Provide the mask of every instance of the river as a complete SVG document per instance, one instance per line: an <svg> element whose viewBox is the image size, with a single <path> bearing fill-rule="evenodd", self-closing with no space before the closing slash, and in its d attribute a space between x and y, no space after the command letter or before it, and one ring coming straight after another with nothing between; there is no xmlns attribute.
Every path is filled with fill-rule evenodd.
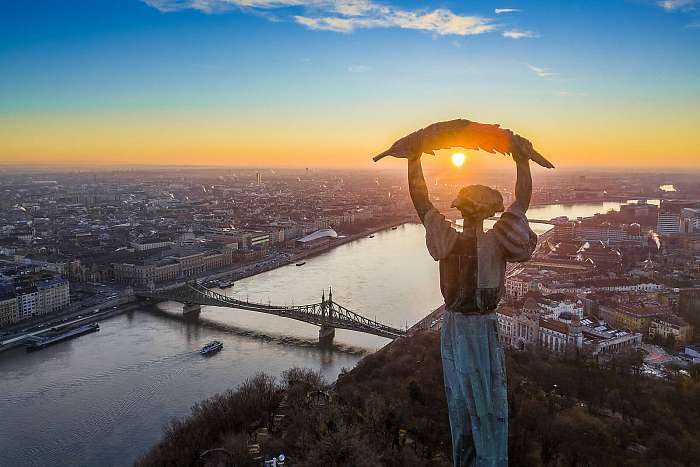
<svg viewBox="0 0 700 467"><path fill-rule="evenodd" d="M0 466L130 465L161 437L162 430L173 417L184 417L195 402L234 387L260 370L276 376L293 365L318 369L329 381L335 379L343 367L352 368L363 355L388 343L384 338L341 330L336 331L336 348L324 351L316 346L318 327L282 318L226 308L204 307L199 324L179 320L180 304L165 303L156 308L138 310L101 321L101 330L30 354L19 348L0 355ZM426 254L423 226L408 224L339 247L308 260L304 266L290 265L239 281L224 293L253 301L295 304L314 303L332 286L334 300L352 310L396 327L411 326L440 304L437 264ZM620 207L618 202L533 207L528 213L532 218L547 219L559 216L586 216ZM223 351L205 359L196 350L215 338L225 343ZM532 225L539 234L550 226Z"/></svg>

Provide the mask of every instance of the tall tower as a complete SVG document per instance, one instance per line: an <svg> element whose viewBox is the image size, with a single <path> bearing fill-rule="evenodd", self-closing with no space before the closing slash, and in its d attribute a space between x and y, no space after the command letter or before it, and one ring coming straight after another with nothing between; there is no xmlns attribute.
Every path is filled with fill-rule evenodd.
<svg viewBox="0 0 700 467"><path fill-rule="evenodd" d="M256 183L257 185L261 185L261 174L258 170L258 172L256 172Z"/></svg>

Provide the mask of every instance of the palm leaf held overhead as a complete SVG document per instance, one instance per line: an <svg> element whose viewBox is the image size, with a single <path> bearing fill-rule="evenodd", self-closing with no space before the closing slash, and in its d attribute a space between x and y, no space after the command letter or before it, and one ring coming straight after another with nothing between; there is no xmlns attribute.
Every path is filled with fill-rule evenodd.
<svg viewBox="0 0 700 467"><path fill-rule="evenodd" d="M386 151L374 157L375 162L386 156L390 156L406 158L424 153L433 154L435 150L459 147L476 150L480 149L492 153L498 152L505 155L509 154L527 158L546 168L554 168L553 164L537 152L529 141L507 129L500 128L499 124L484 124L463 119L434 123L407 136L398 140Z"/></svg>

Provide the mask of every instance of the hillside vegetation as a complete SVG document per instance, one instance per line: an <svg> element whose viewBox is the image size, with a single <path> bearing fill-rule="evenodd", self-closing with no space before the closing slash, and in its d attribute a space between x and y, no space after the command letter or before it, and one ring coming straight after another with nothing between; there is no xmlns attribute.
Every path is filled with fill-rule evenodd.
<svg viewBox="0 0 700 467"><path fill-rule="evenodd" d="M162 441L136 464L140 466L182 465L245 466L261 464L252 460L254 456L285 454L292 466L450 466L451 447L439 352L439 336L428 332L400 340L363 360L331 388L313 371L293 367L277 379L260 373L240 387L197 404L187 419L175 421L166 429ZM667 466L700 465L700 378L697 370L668 382L642 377L634 370L640 361L634 355L610 363L605 369L580 359L556 360L546 354L524 353L508 354L510 424L509 445L511 466ZM200 457L201 452L214 447L222 450ZM260 454L250 454L251 444L259 445Z"/></svg>

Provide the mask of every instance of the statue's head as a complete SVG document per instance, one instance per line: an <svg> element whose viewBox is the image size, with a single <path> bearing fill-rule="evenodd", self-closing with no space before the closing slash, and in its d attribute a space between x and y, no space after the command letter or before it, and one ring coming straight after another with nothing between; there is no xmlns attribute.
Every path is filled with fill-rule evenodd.
<svg viewBox="0 0 700 467"><path fill-rule="evenodd" d="M456 199L453 201L451 206L457 208L461 213L463 218L474 223L480 222L490 217L494 216L495 213L504 211L503 199L501 194L496 190L486 186L480 185L470 185L461 189Z"/></svg>

